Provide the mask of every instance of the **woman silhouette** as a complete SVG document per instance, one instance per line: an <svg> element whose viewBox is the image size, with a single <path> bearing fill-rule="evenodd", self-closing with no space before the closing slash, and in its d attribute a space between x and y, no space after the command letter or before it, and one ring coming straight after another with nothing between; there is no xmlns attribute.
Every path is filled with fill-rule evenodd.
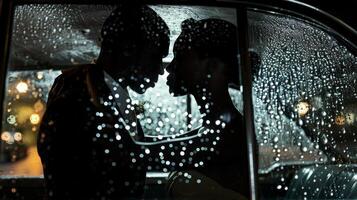
<svg viewBox="0 0 357 200"><path fill-rule="evenodd" d="M191 18L182 22L182 32L174 44L174 59L166 69L169 73L167 80L170 92L175 96L193 95L199 107L202 119L202 126L183 135L161 139L145 137L132 137L133 141L145 150L145 158L149 164L147 169L161 169L173 172L169 181L170 185L170 191L174 197L189 199L246 199L249 195L247 145L243 117L234 106L228 91L229 84L237 85L239 78L237 53L237 34L235 25L223 20L215 19L207 19L196 21Z"/></svg>
<svg viewBox="0 0 357 200"><path fill-rule="evenodd" d="M230 199L243 199L237 193L249 197L247 146L243 117L234 106L228 91L229 84L236 84L239 79L237 53L237 34L235 25L223 20L215 19L207 19L196 21L191 18L182 23L182 32L174 44L174 59L166 69L169 73L167 81L171 93L175 96L191 94L197 102L203 121L202 126L190 133L191 137L187 140L178 142L170 147L163 146L167 153L161 152L161 158L171 169L181 167L182 171L171 177L172 183L171 191L175 195L196 198L204 194L214 199L218 197L211 196L214 193L219 195L220 199L224 198L223 194L228 195ZM206 181L200 186L197 182ZM217 193L218 188L225 188ZM214 188L215 192L210 192Z"/></svg>

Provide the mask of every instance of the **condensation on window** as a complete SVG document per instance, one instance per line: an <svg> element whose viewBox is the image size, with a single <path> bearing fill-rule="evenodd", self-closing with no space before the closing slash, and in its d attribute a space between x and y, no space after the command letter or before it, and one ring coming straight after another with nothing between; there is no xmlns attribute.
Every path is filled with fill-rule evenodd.
<svg viewBox="0 0 357 200"><path fill-rule="evenodd" d="M231 8L226 8L222 7L218 8L216 7L194 6L174 6L160 5L158 6L151 6L166 22L170 29L170 41L169 55L163 60L166 62L170 62L173 57L173 45L175 41L181 32L181 22L186 19L191 18L197 20L209 18L213 18L222 19L232 23L236 25L237 24L236 19L236 13L235 9Z"/></svg>
<svg viewBox="0 0 357 200"><path fill-rule="evenodd" d="M347 170L349 164L355 160L357 155L356 146L357 122L356 118L357 112L357 57L329 33L307 22L284 16L248 11L249 25L250 50L256 55L253 61L253 94L255 129L259 146L259 173L276 173L276 181L272 187L278 191L285 191L288 199L300 199L351 198L353 187L353 170ZM339 173L344 176L344 181L337 178ZM341 188L338 184L346 186ZM269 178L274 180L274 175ZM335 181L336 185L331 184ZM295 173L291 173L295 169Z"/></svg>
<svg viewBox="0 0 357 200"><path fill-rule="evenodd" d="M11 57L10 62L10 70L34 68L38 69L60 67L61 69L75 65L95 62L100 50L100 32L102 24L113 8L112 6L62 5L23 5L16 8L15 15ZM138 95L131 91L130 93L138 107L145 111L139 115L145 133L149 135L170 134L170 130L181 133L195 127L199 126L199 113L193 97L190 103L192 108L190 113L186 112L187 97L174 98L169 95L166 83L167 71L165 74L159 78L155 88L151 89L144 95ZM221 18L236 24L235 10L227 8L219 8L199 6L170 6L156 5L158 6L150 6L163 18L170 28L170 46L169 55L163 61L169 63L173 57L172 50L174 42L180 33L181 29L181 22L189 17L197 20L207 18ZM171 127L162 128L162 123L168 123L168 120L174 120ZM159 97L164 97L163 102L152 101ZM181 109L171 106L173 105L177 106ZM187 121L192 124L186 125Z"/></svg>
<svg viewBox="0 0 357 200"><path fill-rule="evenodd" d="M11 51L10 68L14 69L19 67L30 66L40 68L62 65L86 64L95 61L100 51L100 44L101 40L100 33L103 22L113 9L113 6L95 5L96 6L84 5L27 5L17 6L15 12ZM157 5L151 7L163 18L170 28L170 48L169 55L163 61L170 62L173 57L172 50L173 44L180 33L180 26L182 21L188 18L192 18L197 20L207 18L218 18L226 20L236 25L235 9L227 8L219 8L200 6L171 6Z"/></svg>
<svg viewBox="0 0 357 200"><path fill-rule="evenodd" d="M11 151L11 156L3 157L1 162L13 162L18 165L18 160L31 157L39 162L35 148L38 126L46 106L47 96L55 78L60 74L60 70L65 70L80 64L87 64L95 62L100 50L100 32L103 22L112 10L113 6L62 5L24 5L16 7L11 45L11 52L7 77L7 91L4 103L3 126L3 141L10 147L5 153L1 151L2 156ZM176 134L180 135L201 125L200 116L197 104L193 97L172 97L166 84L167 71L159 79L154 88L148 89L144 95L139 95L129 89L129 93L136 107L138 118L145 134L154 137ZM235 9L194 6L151 6L166 22L170 29L170 51L164 62L169 63L173 57L172 50L173 44L180 33L182 21L188 18L198 19L213 18L220 18L236 24ZM0 171L0 175L41 175L42 171L38 170L31 172L28 168L39 169L31 165L33 160L29 163L21 164L22 172L14 170L9 166ZM242 107L240 92L230 90L237 107ZM20 155L13 150L19 142L14 138L20 138L21 132L21 149L24 153Z"/></svg>
<svg viewBox="0 0 357 200"><path fill-rule="evenodd" d="M18 67L31 66L35 68L51 68L55 65L71 65L91 62L96 59L99 53L100 31L101 26L111 9L107 6L86 6L64 5L23 5L16 7L13 28L13 32L11 48L10 68L15 69Z"/></svg>
<svg viewBox="0 0 357 200"><path fill-rule="evenodd" d="M49 91L56 77L61 74L60 70L65 70L80 64L95 63L97 57L100 50L100 29L103 22L113 8L109 6L84 6L62 5L26 5L16 7L8 75L1 134L0 164L1 168L0 173L1 177L9 176L13 177L26 176L42 176L42 167L35 148L38 135L38 129L44 112ZM167 72L158 81L155 88L148 89L143 96L129 90L130 95L136 108L138 118L145 134L152 137L165 137L171 135L181 135L191 130L201 126L200 115L197 104L192 96L187 96L175 98L170 95L166 82ZM173 44L180 33L180 23L187 18L193 18L197 20L212 17L226 19L234 23L236 18L234 9L203 7L154 6L152 8L158 12L169 25L171 32L170 55L163 60L168 63L173 59L172 48ZM16 196L21 196L20 190L15 180L9 191ZM238 107L242 107L240 97L231 91L232 96ZM141 155L132 160L133 163L141 159ZM199 178L194 182L198 184L204 181ZM207 147L201 146L196 147L203 151ZM159 179L156 184L160 185L164 179ZM7 185L0 189L4 191L8 189ZM106 149L104 153L109 154L111 150ZM202 161L197 161L197 165L203 165ZM215 121L216 124L225 125L219 121ZM185 173L186 179L192 176ZM173 164L167 160L164 164ZM98 135L101 128L98 124ZM185 154L183 149L179 155Z"/></svg>
<svg viewBox="0 0 357 200"><path fill-rule="evenodd" d="M10 57L8 67L6 93L3 104L4 109L1 134L0 153L0 176L21 177L40 177L42 173L42 167L36 149L36 139L43 136L38 134L39 125L46 109L47 98L54 80L61 72L78 65L95 63L99 53L101 41L100 33L103 22L114 8L110 6L64 5L35 5L17 5L14 15ZM196 102L192 96L174 97L170 95L166 80L168 73L165 72L159 79L154 88L148 89L144 95L140 95L129 89L129 94L134 105L137 117L146 136L160 138L173 135L180 136L202 125L201 115ZM236 25L236 14L234 8L221 8L198 6L157 6L151 6L166 22L170 29L170 46L169 55L163 60L167 64L173 60L173 45L181 30L181 22L189 18L197 20L208 18L215 18L224 19ZM170 144L167 148L172 148L171 157L183 156L182 162L176 164L195 163L195 167L204 165L203 161L199 160L192 161L192 153L198 151L215 151L214 147L220 139L218 136L211 140L202 138L192 151L189 147L193 140L187 140L179 144L184 148L177 152L178 148ZM242 104L241 91L230 89L230 93L237 109L242 113ZM149 166L153 170L168 172L169 167L175 163L163 157L157 152L152 152L150 156L157 160L156 156L168 166L165 170ZM194 175L195 179L189 180L193 174L184 173L177 176L183 175L185 181L192 181L199 186L204 180L199 176ZM217 120L208 123L216 124L218 130L226 125L223 121ZM18 189L15 181L10 191L16 196L22 197L20 193L16 194ZM104 125L98 123L98 132L92 140L99 138ZM205 135L214 130L200 128L198 135ZM132 163L139 162L143 154L133 156ZM168 174L160 174L162 177L155 183L161 185ZM105 149L104 154L110 154L112 149ZM150 150L146 149L144 154L150 154ZM120 141L120 135L114 138ZM234 172L238 170L227 167ZM185 144L189 150L185 151ZM0 186L0 190L7 189ZM147 173L149 177L154 175ZM117 164L112 162L113 167ZM99 117L102 113L97 113Z"/></svg>

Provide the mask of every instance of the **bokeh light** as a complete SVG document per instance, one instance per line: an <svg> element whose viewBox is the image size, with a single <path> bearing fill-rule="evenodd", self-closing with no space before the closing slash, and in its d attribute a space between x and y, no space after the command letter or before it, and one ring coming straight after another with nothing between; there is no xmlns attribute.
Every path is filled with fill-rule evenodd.
<svg viewBox="0 0 357 200"><path fill-rule="evenodd" d="M19 82L16 86L16 88L19 93L26 93L28 90L28 84L24 82L20 81L22 82Z"/></svg>
<svg viewBox="0 0 357 200"><path fill-rule="evenodd" d="M31 114L30 119L31 124L34 124L35 125L39 123L40 122L40 118L39 114L35 113L33 114Z"/></svg>

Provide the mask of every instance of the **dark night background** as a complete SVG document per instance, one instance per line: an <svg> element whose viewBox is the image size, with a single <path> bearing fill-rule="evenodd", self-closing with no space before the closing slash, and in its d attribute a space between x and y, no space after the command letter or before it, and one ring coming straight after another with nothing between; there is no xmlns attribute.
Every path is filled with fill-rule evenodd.
<svg viewBox="0 0 357 200"><path fill-rule="evenodd" d="M357 28L357 0L300 0L300 2L304 2L314 6L315 7L319 8L337 17L352 27L356 30Z"/></svg>

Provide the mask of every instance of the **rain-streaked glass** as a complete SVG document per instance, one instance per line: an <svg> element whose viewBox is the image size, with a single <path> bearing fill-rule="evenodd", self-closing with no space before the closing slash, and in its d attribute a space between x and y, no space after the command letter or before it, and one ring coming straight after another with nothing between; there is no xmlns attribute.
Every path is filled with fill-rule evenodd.
<svg viewBox="0 0 357 200"><path fill-rule="evenodd" d="M263 192L262 196L266 198L311 199L356 199L356 169L353 164L356 158L357 110L357 57L340 42L327 31L312 23L284 15L263 13L249 10L248 15L250 50L256 53L253 63L253 86L254 122L259 148L259 161L260 187L262 191L269 190L276 191L272 193Z"/></svg>
<svg viewBox="0 0 357 200"><path fill-rule="evenodd" d="M48 93L56 77L61 74L61 70L65 70L80 64L86 64L95 63L100 51L100 32L102 24L113 8L109 6L65 5L23 5L16 7L13 25L13 34L11 43L11 51L6 82L6 92L3 104L4 108L1 134L0 153L0 177L42 177L42 167L36 151L36 140L41 119L46 109L46 104ZM170 95L166 82L167 72L159 78L154 88L149 88L144 95L140 95L129 89L129 93L138 118L146 136L155 138L159 141L171 136L182 136L188 131L201 126L202 122L197 104L192 96L174 97ZM181 22L189 18L198 20L208 18L220 18L235 24L236 18L235 9L225 8L186 6L151 6L166 22L170 29L170 47L169 54L164 60L166 66L173 58L173 45L181 30ZM148 173L147 177L156 185L162 187L159 191L164 192L164 184L167 179L168 171L153 167L152 173ZM234 89L230 89L231 96L238 110L242 113L242 102L241 91ZM184 173L183 176L186 182L193 176L195 183L199 184L203 181L196 176ZM15 185L9 189L13 194L25 198ZM1 189L8 190L7 186ZM146 149L145 153L151 153ZM166 163L171 161L165 159ZM221 122L214 122L221 125Z"/></svg>

